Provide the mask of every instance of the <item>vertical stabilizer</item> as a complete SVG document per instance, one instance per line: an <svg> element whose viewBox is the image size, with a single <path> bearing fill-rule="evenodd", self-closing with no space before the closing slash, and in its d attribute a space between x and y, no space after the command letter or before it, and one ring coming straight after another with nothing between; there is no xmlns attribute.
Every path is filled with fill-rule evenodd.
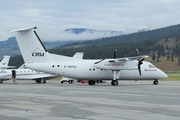
<svg viewBox="0 0 180 120"><path fill-rule="evenodd" d="M44 46L41 41L38 35L35 30L38 27L32 27L30 28L20 29L12 31L15 33L15 36L20 49L22 55L25 62L26 63L44 62L48 62L52 61L52 60L49 54Z"/></svg>
<svg viewBox="0 0 180 120"><path fill-rule="evenodd" d="M4 56L3 57L3 58L1 62L0 63L0 69L7 69L10 57L11 56L6 55Z"/></svg>

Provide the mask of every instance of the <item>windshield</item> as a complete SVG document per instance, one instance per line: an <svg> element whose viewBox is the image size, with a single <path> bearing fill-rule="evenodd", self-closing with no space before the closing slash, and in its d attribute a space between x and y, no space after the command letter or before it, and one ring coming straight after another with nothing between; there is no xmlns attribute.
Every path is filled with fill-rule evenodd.
<svg viewBox="0 0 180 120"><path fill-rule="evenodd" d="M156 68L154 65L150 64L149 63L149 68Z"/></svg>

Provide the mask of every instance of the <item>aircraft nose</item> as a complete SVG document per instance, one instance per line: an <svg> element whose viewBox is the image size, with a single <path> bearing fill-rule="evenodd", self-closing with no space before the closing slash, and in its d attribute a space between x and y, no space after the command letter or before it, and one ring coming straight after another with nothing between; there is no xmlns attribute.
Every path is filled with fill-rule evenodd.
<svg viewBox="0 0 180 120"><path fill-rule="evenodd" d="M160 78L167 78L168 77L166 73L165 73L159 69L160 73L160 75L159 73Z"/></svg>

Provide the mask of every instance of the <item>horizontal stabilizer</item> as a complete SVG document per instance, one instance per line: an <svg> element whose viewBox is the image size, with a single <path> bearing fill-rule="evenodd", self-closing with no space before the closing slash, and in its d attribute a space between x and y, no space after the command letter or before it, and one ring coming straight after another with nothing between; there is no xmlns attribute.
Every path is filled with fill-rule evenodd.
<svg viewBox="0 0 180 120"><path fill-rule="evenodd" d="M36 26L32 26L34 27L24 28L11 31L14 32L19 32L26 31L34 29L38 29L37 28Z"/></svg>

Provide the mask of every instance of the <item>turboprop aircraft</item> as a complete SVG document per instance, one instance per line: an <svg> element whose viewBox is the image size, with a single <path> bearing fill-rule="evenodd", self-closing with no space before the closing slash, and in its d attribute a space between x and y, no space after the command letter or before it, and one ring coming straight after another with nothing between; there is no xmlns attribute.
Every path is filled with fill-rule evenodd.
<svg viewBox="0 0 180 120"><path fill-rule="evenodd" d="M149 62L142 61L149 56L144 55L132 57L119 58L105 59L83 59L81 60L66 56L53 54L49 53L44 46L35 30L38 27L34 26L36 27L25 28L16 30L13 31L17 40L21 53L25 62L25 66L31 69L32 69L62 76L78 79L83 79L88 80L89 85L94 85L96 82L96 80L111 80L111 85L116 86L118 85L118 80L154 80L153 84L157 85L158 83L158 79L167 77L167 75L162 71Z"/></svg>

